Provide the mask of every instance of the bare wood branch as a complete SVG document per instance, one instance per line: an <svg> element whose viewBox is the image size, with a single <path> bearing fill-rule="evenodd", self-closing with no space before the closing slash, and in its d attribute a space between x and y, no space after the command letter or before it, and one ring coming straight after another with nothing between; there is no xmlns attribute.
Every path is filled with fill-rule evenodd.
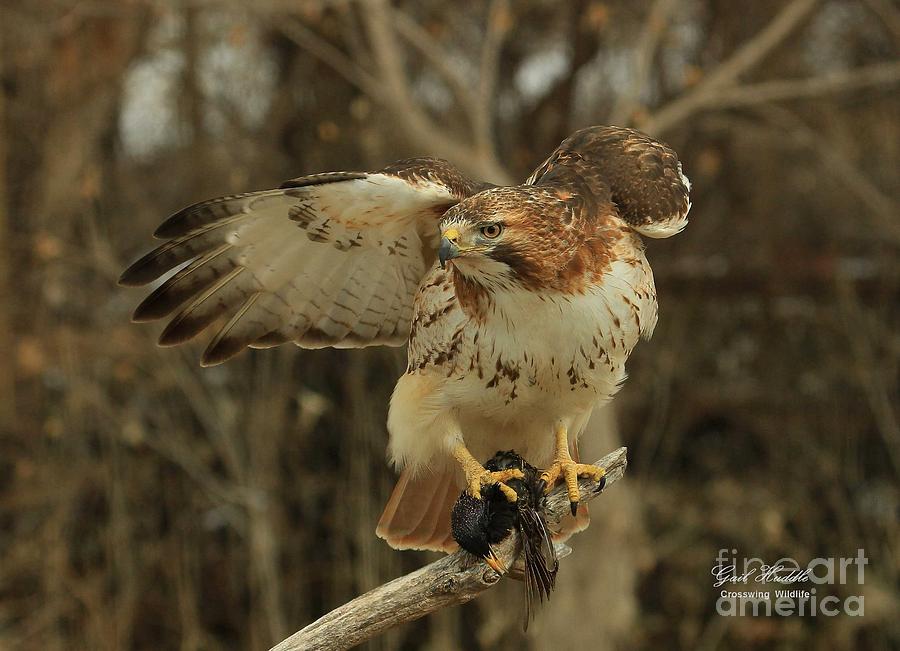
<svg viewBox="0 0 900 651"><path fill-rule="evenodd" d="M748 42L741 47L730 57L716 68L706 79L704 84L708 87L721 87L733 83L742 75L751 70L792 34L805 20L819 3L819 0L794 0L786 6L759 32Z"/></svg>
<svg viewBox="0 0 900 651"><path fill-rule="evenodd" d="M653 61L668 24L669 18L677 0L656 0L649 11L635 49L634 62L634 69L631 76L631 82L627 90L618 96L608 118L608 123L615 125L625 125L630 123L633 115L639 104L640 93L646 86L653 69Z"/></svg>
<svg viewBox="0 0 900 651"><path fill-rule="evenodd" d="M523 116L519 121L519 135L522 140L551 149L571 133L575 127L573 110L578 78L590 65L598 51L600 36L596 29L585 29L583 18L591 7L591 0L572 0L566 8L567 14L565 39L571 45L572 57L566 74L553 83ZM535 125L543 123L548 119L554 126L544 134L535 131ZM535 135L541 135L547 139L541 143L534 142Z"/></svg>
<svg viewBox="0 0 900 651"><path fill-rule="evenodd" d="M858 90L869 87L888 86L900 82L900 62L891 62L858 67L850 70L807 78L777 80L739 86L708 97L702 104L702 108L717 108L736 107L795 99L800 99Z"/></svg>
<svg viewBox="0 0 900 651"><path fill-rule="evenodd" d="M872 333L868 316L860 303L859 298L853 283L849 278L838 275L836 279L836 293L847 341L855 362L853 370L866 397L874 420L888 452L887 456L896 473L900 474L900 421L891 392L889 388L891 374L880 357L873 343L879 341L888 332Z"/></svg>
<svg viewBox="0 0 900 651"><path fill-rule="evenodd" d="M337 608L273 647L270 651L295 651L313 649L324 651L347 649L402 623L417 619L443 608L472 600L485 590L497 584L501 577L480 560L463 551L459 551L372 590ZM621 447L595 463L606 468L605 487L609 486L623 477L627 465L626 448ZM569 510L569 501L563 486L559 486L548 495L546 513L548 521L556 524ZM498 555L507 567L512 567L521 550L518 534L513 533L497 549ZM578 481L582 501L588 501L600 494L599 483L588 478L583 478Z"/></svg>
<svg viewBox="0 0 900 651"><path fill-rule="evenodd" d="M798 142L816 152L825 166L835 177L836 181L844 184L871 213L878 221L878 229L900 241L900 225L896 220L897 204L885 194L855 165L835 147L791 112L775 106L767 106L758 108L759 114L767 121L783 130L787 134Z"/></svg>
<svg viewBox="0 0 900 651"><path fill-rule="evenodd" d="M449 159L470 173L494 182L509 184L512 180L492 152L483 152L455 138L435 123L412 97L394 32L396 12L379 0L372 0L362 5L364 22L368 32L379 78L374 76L359 66L342 52L294 18L271 16L270 23L286 37L334 70L350 83L396 115L402 117L402 124L412 140L438 155Z"/></svg>
<svg viewBox="0 0 900 651"><path fill-rule="evenodd" d="M900 10L889 0L863 0L870 9L882 22L893 38L895 45L900 44Z"/></svg>
<svg viewBox="0 0 900 651"><path fill-rule="evenodd" d="M499 69L499 56L505 36L509 30L511 18L509 0L494 0L490 7L487 22L487 29L481 54L478 97L474 117L475 145L482 156L494 157L494 141L491 128L494 104L494 97Z"/></svg>
<svg viewBox="0 0 900 651"><path fill-rule="evenodd" d="M398 40L393 32L392 10L387 0L370 0L361 4L374 57L383 82L386 87L388 105L396 115L401 116L407 132L415 141L428 144L429 150L450 159L480 176L494 182L506 183L510 181L508 174L495 157L487 152L481 152L455 138L436 125L420 105L413 100L400 51L397 46Z"/></svg>
<svg viewBox="0 0 900 651"><path fill-rule="evenodd" d="M445 81L464 110L470 122L474 125L474 117L477 110L477 96L472 92L468 80L457 70L448 63L449 56L426 31L414 20L399 9L393 11L394 26L398 33L414 48L419 52Z"/></svg>
<svg viewBox="0 0 900 651"><path fill-rule="evenodd" d="M640 125L642 129L656 136L665 132L692 115L707 102L712 94L736 83L740 76L750 71L786 39L810 14L820 0L793 0L772 19L769 24L718 66L690 92L674 100L656 112Z"/></svg>
<svg viewBox="0 0 900 651"><path fill-rule="evenodd" d="M329 66L343 78L380 103L384 104L389 101L386 93L379 83L377 79L357 65L341 51L316 34L296 18L281 16L272 16L269 23L287 38L317 59Z"/></svg>

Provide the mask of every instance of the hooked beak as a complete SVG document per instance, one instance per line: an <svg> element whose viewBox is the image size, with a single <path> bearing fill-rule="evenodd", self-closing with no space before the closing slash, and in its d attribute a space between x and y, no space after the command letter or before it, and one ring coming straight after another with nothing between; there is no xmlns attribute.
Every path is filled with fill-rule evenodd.
<svg viewBox="0 0 900 651"><path fill-rule="evenodd" d="M489 566L496 572L499 574L505 574L507 571L507 569L503 563L495 553L493 549L491 548L488 556L484 557L484 559Z"/></svg>
<svg viewBox="0 0 900 651"><path fill-rule="evenodd" d="M459 255L459 249L458 244L459 234L458 230L454 228L450 228L443 232L438 252L441 269L445 268L447 260L455 258Z"/></svg>

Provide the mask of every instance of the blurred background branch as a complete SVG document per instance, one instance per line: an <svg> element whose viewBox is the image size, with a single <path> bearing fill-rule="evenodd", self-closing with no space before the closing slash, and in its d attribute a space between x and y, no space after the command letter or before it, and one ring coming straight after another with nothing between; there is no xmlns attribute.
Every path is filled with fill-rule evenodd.
<svg viewBox="0 0 900 651"><path fill-rule="evenodd" d="M13 296L9 264L11 255L8 206L7 171L7 144L9 140L7 129L5 93L0 93L0 307L0 332L12 333L12 326L8 306L13 305ZM15 379L12 365L6 364L0 371L0 428L13 428L15 409ZM13 358L12 337L4 337L0 349L0 358L9 360ZM0 29L0 80L5 79L6 64L3 32Z"/></svg>
<svg viewBox="0 0 900 651"><path fill-rule="evenodd" d="M691 116L706 104L713 101L722 91L738 84L739 78L749 72L776 49L810 14L820 0L792 0L763 28L725 60L717 64L692 90L661 108L639 126L650 134L663 134Z"/></svg>

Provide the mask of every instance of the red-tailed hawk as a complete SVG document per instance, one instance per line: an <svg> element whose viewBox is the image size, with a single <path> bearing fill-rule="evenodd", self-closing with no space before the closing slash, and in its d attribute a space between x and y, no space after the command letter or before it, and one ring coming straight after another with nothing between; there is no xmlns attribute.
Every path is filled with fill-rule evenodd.
<svg viewBox="0 0 900 651"><path fill-rule="evenodd" d="M372 173L337 172L289 180L278 189L213 199L188 207L165 221L154 234L167 241L123 272L121 284L144 285L177 268L134 312L135 321L156 320L175 313L159 338L162 346L181 344L216 322L218 330L201 358L204 365L219 364L247 347L264 348L290 342L306 348L408 344L408 368L394 389L388 420L390 458L403 471L376 531L396 548L450 549L449 512L461 485L478 498L481 487L510 479L517 471L487 472L478 461L512 448L544 471L548 484L565 479L575 511L577 474L601 474L601 468L578 464L574 444L594 408L612 398L625 378L625 362L640 336L650 337L657 319L656 289L640 235L665 238L683 230L689 208L689 183L673 150L635 130L594 126L574 133L521 185L501 188L469 180L446 161L428 158L403 160ZM503 483L500 487L512 499L516 494Z"/></svg>

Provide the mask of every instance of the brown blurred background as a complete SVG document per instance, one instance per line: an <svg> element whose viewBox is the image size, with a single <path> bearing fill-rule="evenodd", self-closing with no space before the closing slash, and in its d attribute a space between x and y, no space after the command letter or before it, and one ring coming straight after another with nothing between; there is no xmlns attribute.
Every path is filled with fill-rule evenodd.
<svg viewBox="0 0 900 651"><path fill-rule="evenodd" d="M0 7L0 421L0 649L263 649L347 599L428 561L429 555L392 551L374 536L374 525L395 477L384 459L387 398L404 364L403 350L305 351L292 347L249 352L221 367L202 369L196 363L204 343L171 350L154 346L159 327L128 323L141 294L115 286L121 269L151 246L150 232L167 215L198 199L275 186L284 178L325 170L372 169L411 154L444 156L474 176L499 183L523 179L566 134L592 123L634 124L675 146L694 185L691 224L681 236L647 245L659 288L661 320L653 341L639 346L630 363L631 378L613 408L593 422L587 453L594 459L622 442L630 447L631 470L593 506L594 526L572 542L576 552L562 563L558 593L523 637L521 585L510 580L471 603L395 630L368 649L882 649L899 648L900 298L900 6L893 0L420 1L262 0L248 4L223 0L6 0ZM833 586L819 593L865 595L865 617L720 617L710 571L719 548L768 559L868 555L864 586Z"/></svg>

